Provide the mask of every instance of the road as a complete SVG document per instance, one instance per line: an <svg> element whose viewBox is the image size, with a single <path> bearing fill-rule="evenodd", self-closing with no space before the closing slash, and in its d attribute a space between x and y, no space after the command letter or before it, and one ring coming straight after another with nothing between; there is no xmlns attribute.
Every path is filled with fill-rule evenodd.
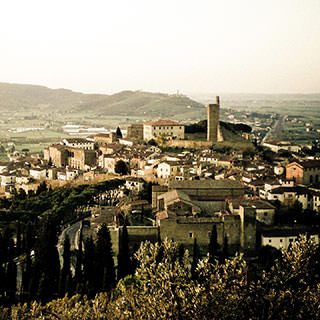
<svg viewBox="0 0 320 320"><path fill-rule="evenodd" d="M81 225L83 221L79 221L64 229L60 235L58 241L57 247L59 254L60 264L61 268L63 264L63 246L65 239L66 235L68 235L70 242L70 248L71 250L78 249L78 243Z"/></svg>
<svg viewBox="0 0 320 320"><path fill-rule="evenodd" d="M283 123L287 117L287 115L283 115L277 120L276 120L274 124L271 128L267 133L263 139L261 143L263 144L266 141L274 139L280 140L282 135L282 131Z"/></svg>

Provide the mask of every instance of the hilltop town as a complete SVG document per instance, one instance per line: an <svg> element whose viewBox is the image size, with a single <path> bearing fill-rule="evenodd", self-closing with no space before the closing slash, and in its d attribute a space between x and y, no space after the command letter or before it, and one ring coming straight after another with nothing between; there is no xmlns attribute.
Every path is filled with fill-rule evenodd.
<svg viewBox="0 0 320 320"><path fill-rule="evenodd" d="M213 226L216 226L218 243L221 248L227 241L230 254L240 251L255 255L262 246L268 245L278 248L287 248L302 233L308 233L318 242L319 238L320 184L320 160L305 154L300 146L291 143L263 140L261 146L252 144L252 135L239 131L234 137L247 144L245 149L218 147L225 140L219 117L220 107L219 96L216 103L207 105L207 131L206 140L186 137L186 124L171 120L158 120L128 125L126 137L122 135L120 128L115 132L93 134L84 138L67 137L43 150L43 157L16 152L9 154L9 161L0 163L0 173L2 197L12 197L16 194L35 194L40 185L44 183L51 188L74 186L119 178L125 182L119 190L119 201L117 206L94 206L89 210L91 217L86 219L92 227L107 222L116 240L122 227L120 215L128 217L129 238L131 248L145 240L156 241L159 237L173 239L191 249L196 238L204 253L209 242ZM113 245L115 253L119 252L119 245L116 241ZM92 234L94 229L89 227L84 233Z"/></svg>

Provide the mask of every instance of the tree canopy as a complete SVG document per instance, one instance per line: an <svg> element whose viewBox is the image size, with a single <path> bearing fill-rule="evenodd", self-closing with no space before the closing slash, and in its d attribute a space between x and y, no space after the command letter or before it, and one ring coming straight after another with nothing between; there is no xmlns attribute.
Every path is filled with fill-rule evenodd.
<svg viewBox="0 0 320 320"><path fill-rule="evenodd" d="M105 293L99 294L92 300L77 295L70 298L66 297L62 299L54 300L44 306L36 302L29 305L19 305L3 311L13 319L52 319L189 319L320 319L320 254L319 246L306 238L302 238L299 242L295 243L291 249L282 251L281 255L270 269L257 274L253 280L248 277L248 266L242 255L238 255L221 263L216 260L211 264L208 257L199 260L195 272L197 277L192 277L190 270L190 258L187 250L183 256L179 256L179 244L166 240L161 243L152 244L148 242L143 243L136 254L137 268L135 273L119 281L111 296Z"/></svg>

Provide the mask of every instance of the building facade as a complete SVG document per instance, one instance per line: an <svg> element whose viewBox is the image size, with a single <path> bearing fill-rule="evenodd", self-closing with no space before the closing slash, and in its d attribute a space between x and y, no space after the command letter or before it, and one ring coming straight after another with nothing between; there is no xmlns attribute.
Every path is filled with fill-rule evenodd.
<svg viewBox="0 0 320 320"><path fill-rule="evenodd" d="M156 121L146 122L143 126L143 138L146 142L152 139L155 139L162 136L165 137L170 137L174 139L184 139L185 128L184 124L175 121L169 120L160 120Z"/></svg>

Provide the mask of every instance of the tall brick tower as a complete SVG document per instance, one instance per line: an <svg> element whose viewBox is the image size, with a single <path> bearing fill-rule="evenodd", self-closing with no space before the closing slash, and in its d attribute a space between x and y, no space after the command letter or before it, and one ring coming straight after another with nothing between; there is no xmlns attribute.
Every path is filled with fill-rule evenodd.
<svg viewBox="0 0 320 320"><path fill-rule="evenodd" d="M212 142L216 142L218 141L219 129L219 115L220 103L219 96L216 96L216 104L208 104L207 109L207 140Z"/></svg>

